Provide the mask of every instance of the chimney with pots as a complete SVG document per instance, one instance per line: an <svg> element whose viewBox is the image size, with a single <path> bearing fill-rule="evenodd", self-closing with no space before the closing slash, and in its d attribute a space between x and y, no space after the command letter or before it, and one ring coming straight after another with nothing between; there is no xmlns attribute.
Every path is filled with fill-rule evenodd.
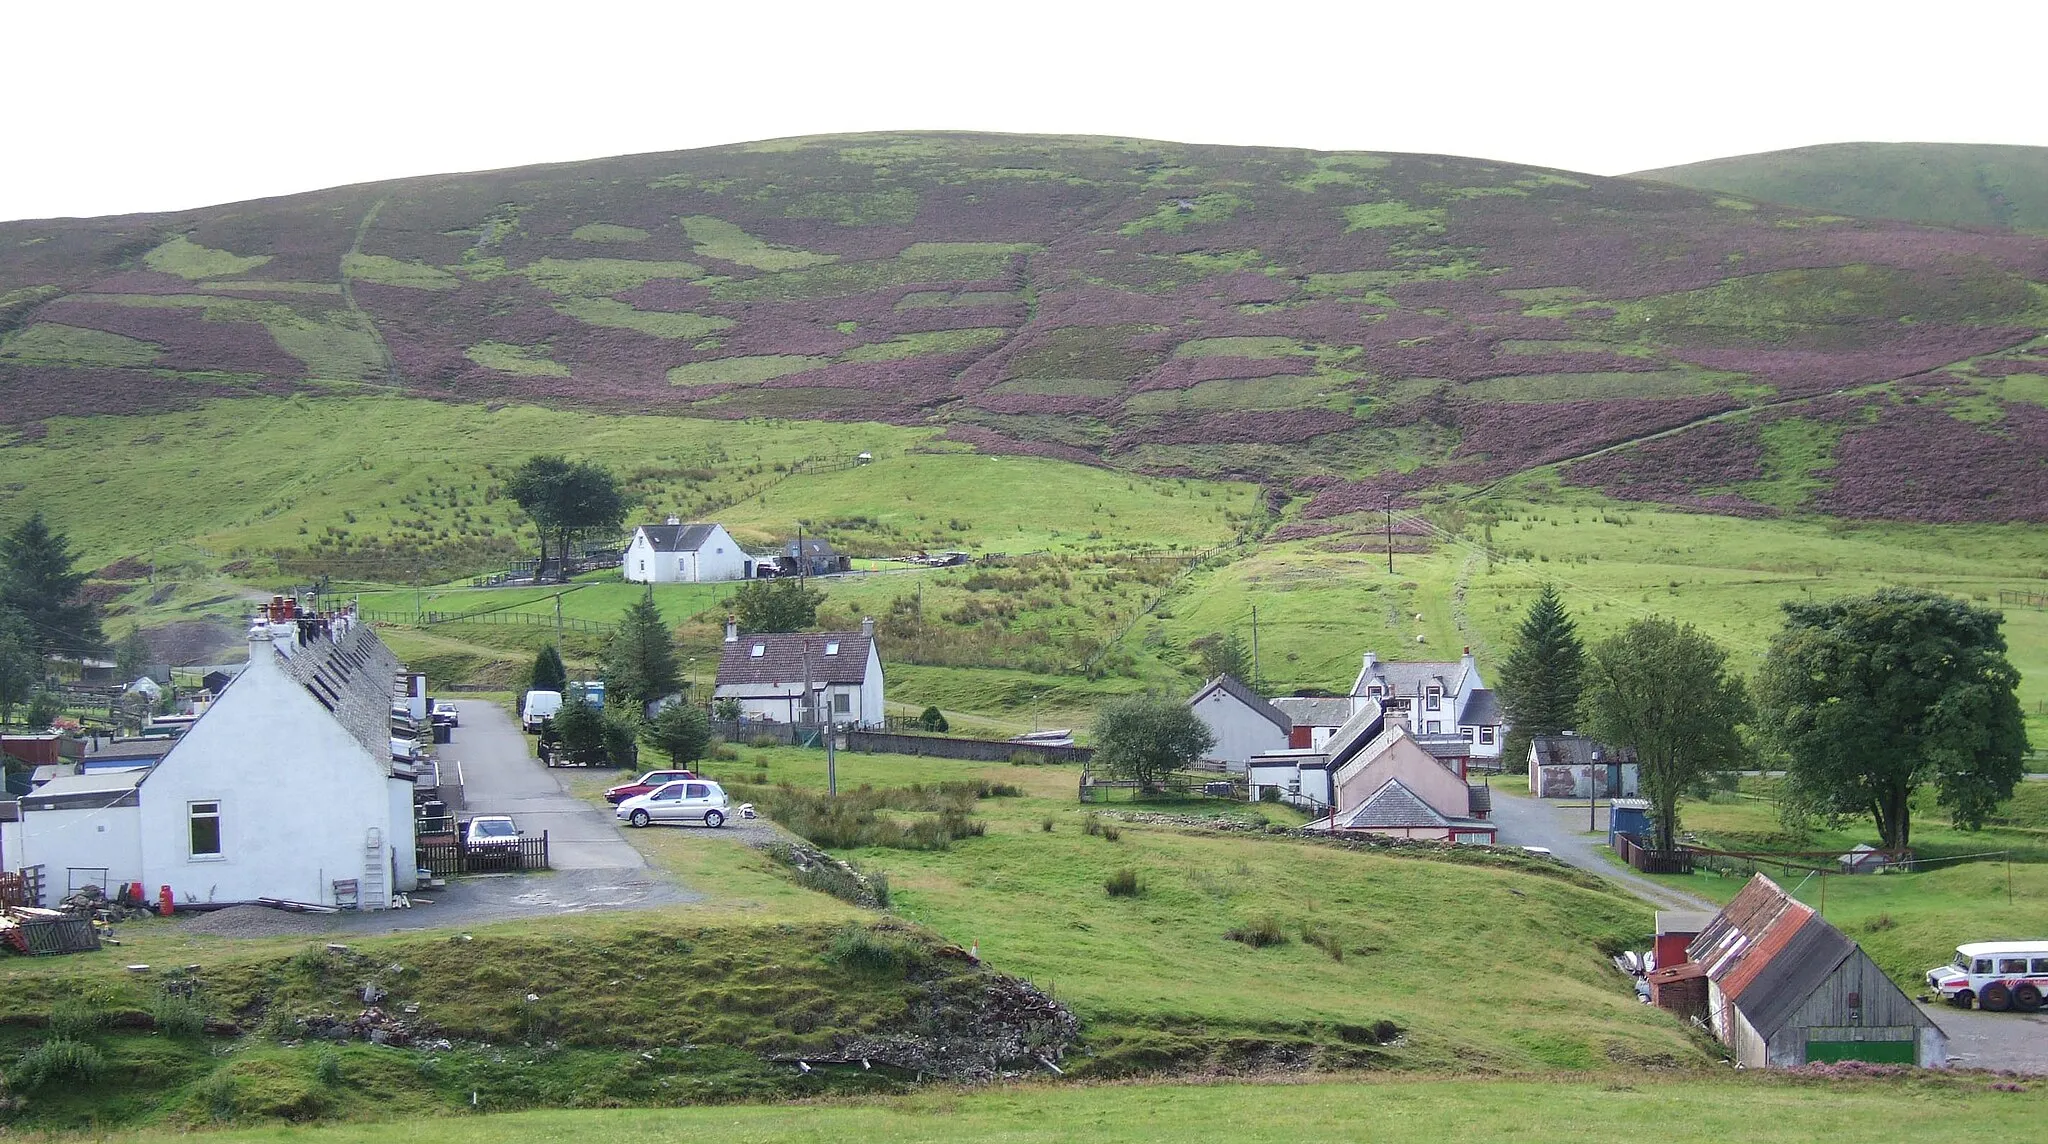
<svg viewBox="0 0 2048 1144"><path fill-rule="evenodd" d="M864 617L861 624L861 633L863 637L872 640L874 636L875 623L872 617Z"/></svg>
<svg viewBox="0 0 2048 1144"><path fill-rule="evenodd" d="M678 516L671 514L666 519L666 524L672 526L680 525L682 522Z"/></svg>
<svg viewBox="0 0 2048 1144"><path fill-rule="evenodd" d="M724 642L730 644L738 642L738 630L736 616L730 614L726 620Z"/></svg>

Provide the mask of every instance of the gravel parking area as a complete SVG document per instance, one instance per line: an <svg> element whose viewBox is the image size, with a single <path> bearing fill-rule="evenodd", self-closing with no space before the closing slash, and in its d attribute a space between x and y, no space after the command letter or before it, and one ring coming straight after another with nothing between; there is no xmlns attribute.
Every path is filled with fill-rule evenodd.
<svg viewBox="0 0 2048 1144"><path fill-rule="evenodd" d="M1951 1067L2000 1070L2048 1076L2048 1013L2021 1014L2014 1012L2000 1013L1958 1009L1950 1005L1922 1003L1921 1008L1947 1035Z"/></svg>

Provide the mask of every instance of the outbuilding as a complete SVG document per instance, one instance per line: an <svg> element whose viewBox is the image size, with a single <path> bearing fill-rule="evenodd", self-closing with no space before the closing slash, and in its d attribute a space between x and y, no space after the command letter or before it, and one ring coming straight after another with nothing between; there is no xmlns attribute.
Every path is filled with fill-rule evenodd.
<svg viewBox="0 0 2048 1144"><path fill-rule="evenodd" d="M1854 942L1764 875L1757 875L1690 943L1687 956L1706 976L1709 1025L1744 1067L1792 1067L1816 1062L1849 1060L1939 1067L1947 1062L1945 1033Z"/></svg>
<svg viewBox="0 0 2048 1144"><path fill-rule="evenodd" d="M1245 774L1248 759L1257 754L1288 749L1292 721L1233 675L1223 674L1211 680L1188 700L1188 706L1210 730L1214 741L1206 757L1209 761L1223 763L1230 773Z"/></svg>

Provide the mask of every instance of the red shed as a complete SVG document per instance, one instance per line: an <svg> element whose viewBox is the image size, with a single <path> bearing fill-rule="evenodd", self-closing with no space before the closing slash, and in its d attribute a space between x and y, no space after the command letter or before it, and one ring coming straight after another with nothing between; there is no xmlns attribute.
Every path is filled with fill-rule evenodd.
<svg viewBox="0 0 2048 1144"><path fill-rule="evenodd" d="M1703 931L1716 915L1706 911L1658 911L1655 916L1654 965L1660 969L1675 967L1688 962L1687 947L1696 936Z"/></svg>

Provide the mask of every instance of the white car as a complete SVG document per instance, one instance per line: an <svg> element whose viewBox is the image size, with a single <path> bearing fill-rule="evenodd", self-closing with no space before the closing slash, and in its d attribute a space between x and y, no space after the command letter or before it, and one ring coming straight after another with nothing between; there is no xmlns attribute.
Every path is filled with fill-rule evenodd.
<svg viewBox="0 0 2048 1144"><path fill-rule="evenodd" d="M728 798L717 783L702 778L668 783L648 793L628 798L619 804L616 816L636 827L644 827L657 822L702 822L706 827L721 827L727 818Z"/></svg>
<svg viewBox="0 0 2048 1144"><path fill-rule="evenodd" d="M447 701L442 701L435 703L432 712L432 718L436 721L445 722L452 727L459 727L459 711L455 703Z"/></svg>

